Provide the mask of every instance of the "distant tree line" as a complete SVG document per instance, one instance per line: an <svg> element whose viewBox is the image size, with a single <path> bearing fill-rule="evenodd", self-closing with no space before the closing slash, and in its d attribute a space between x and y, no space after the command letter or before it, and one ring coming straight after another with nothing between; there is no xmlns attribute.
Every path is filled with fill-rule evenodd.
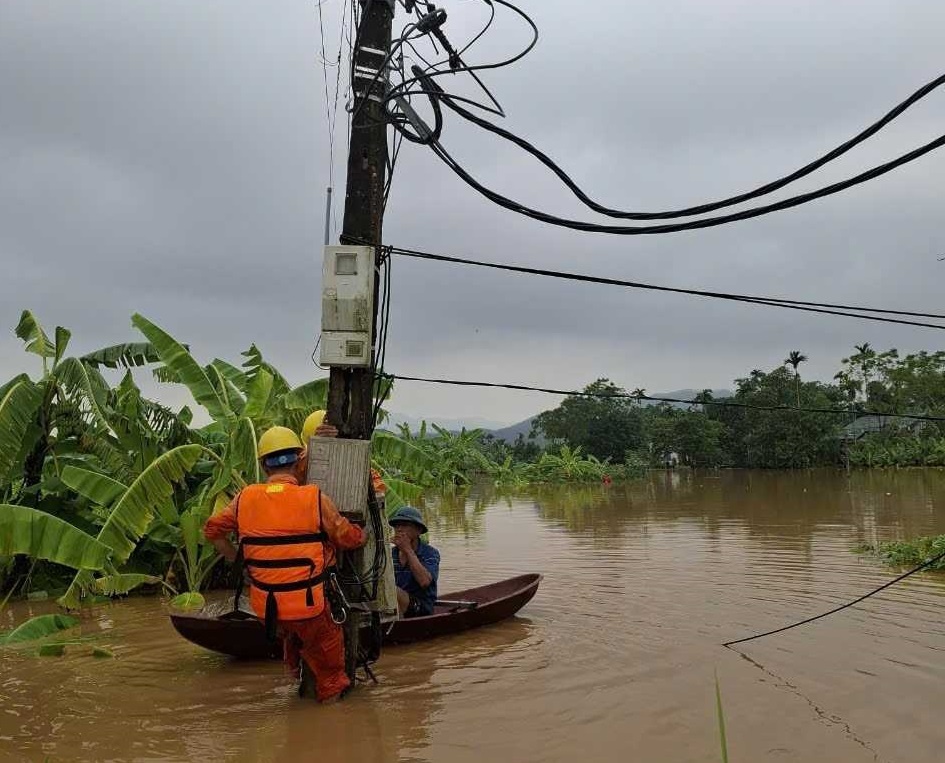
<svg viewBox="0 0 945 763"><path fill-rule="evenodd" d="M809 358L797 350L789 352L783 365L767 372L755 369L735 381L735 393L729 398L713 399L710 389L698 394L688 408L666 404L648 405L632 398L646 393L640 388L629 393L604 377L583 389L592 396L573 396L535 418L530 438L520 437L509 452L533 459L540 439L555 447L566 444L602 460L643 462L656 467L672 460L685 465L760 468L801 468L839 464L847 460L859 466L945 465L945 429L940 425L893 418L872 419L865 430L849 426L864 411L945 415L945 352L921 352L901 357L896 349L878 352L865 343L846 358L830 383L803 380L799 368ZM783 406L789 410L770 411L710 404L726 402L763 406ZM808 409L837 409L842 414L825 414Z"/></svg>

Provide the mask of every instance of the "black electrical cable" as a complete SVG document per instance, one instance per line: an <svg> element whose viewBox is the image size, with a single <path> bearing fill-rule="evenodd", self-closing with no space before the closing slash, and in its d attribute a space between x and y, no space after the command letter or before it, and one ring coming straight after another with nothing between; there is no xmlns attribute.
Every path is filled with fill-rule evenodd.
<svg viewBox="0 0 945 763"><path fill-rule="evenodd" d="M463 64L456 69L450 69L442 71L427 71L424 76L433 78L458 73L467 73L472 75L476 72L501 68L512 65L530 53L537 43L540 34L537 26L530 16L507 0L489 0L510 9L526 21L532 31L532 38L525 48L518 53L506 59L491 63L471 65ZM496 110L464 98L463 100L491 113L504 117L504 112L494 97L477 76L473 76L496 106ZM388 101L402 94L412 85L418 82L419 78L415 76L392 88L387 97Z"/></svg>
<svg viewBox="0 0 945 763"><path fill-rule="evenodd" d="M552 270L486 262L425 252L399 247L391 247L389 251L400 256L456 264L468 265L503 271L582 282L703 297L848 317L881 322L945 330L945 325L880 317L876 315L864 315L849 311L939 319L945 320L945 314L916 312L830 303L826 303L671 287L640 282L579 274Z"/></svg>
<svg viewBox="0 0 945 763"><path fill-rule="evenodd" d="M381 294L381 302L379 310L380 318L372 373L375 382L379 382L379 387L374 390L376 397L372 412L372 427L376 428L382 406L389 395L392 385L388 382L385 386L384 379L384 367L386 360L386 352L390 318L391 292L391 265L390 248L384 248L381 257L381 264L383 271Z"/></svg>
<svg viewBox="0 0 945 763"><path fill-rule="evenodd" d="M458 105L457 98L446 94L431 78L448 72L415 72L414 79L405 81L391 91L390 97L417 80L423 84L424 90L410 92L439 98L462 117L522 147L555 172L580 200L592 209L603 214L622 219L669 219L706 213L768 194L808 175L847 152L881 130L908 109L945 83L945 74L932 80L884 115L879 120L831 151L790 174L752 190L719 201L678 210L658 212L630 212L608 208L592 200L556 163L525 140L479 117ZM772 205L739 212L730 219L726 216L680 224L686 227L676 228L659 226L635 227L602 226L563 219L527 208L482 186L441 146L436 153L464 180L493 201L515 211L549 223L582 230L615 233L658 233L708 227L785 209L831 194L876 177L941 146L945 140L943 136L937 140L884 165L877 167L851 179L787 199ZM533 43L537 41L537 27L528 19L535 32Z"/></svg>
<svg viewBox="0 0 945 763"><path fill-rule="evenodd" d="M328 64L325 45L325 31L322 7L323 3L320 0L317 5L320 33L321 55L321 61L323 69L325 96L326 120L329 142L329 186L333 186L334 152L334 128L331 110L331 103L328 74ZM337 108L337 96L334 104Z"/></svg>
<svg viewBox="0 0 945 763"><path fill-rule="evenodd" d="M872 416L910 419L920 421L945 422L945 416L937 416L922 414L880 412L866 409L804 408L785 405L767 405L738 402L728 398L717 400L688 400L629 393L600 393L549 388L515 384L445 379L410 376L397 374L385 373L390 379L405 381L466 387L492 388L544 393L563 396L601 398L616 398L661 403L708 406L722 408L735 408L751 410L812 413L849 416L851 412L861 416Z"/></svg>
<svg viewBox="0 0 945 763"><path fill-rule="evenodd" d="M474 75L474 71L507 65L527 54L538 40L538 28L526 14L505 0L494 1L513 10L526 19L533 31L533 38L529 46L516 57L494 64L454 67L456 55L451 57L451 68L445 71L415 70L413 77L390 89L385 102L409 91L413 95L424 94L433 99L442 100L462 117L522 147L554 171L581 201L597 212L614 217L626 219L668 219L705 213L767 194L811 173L865 141L945 82L945 74L922 87L876 122L843 144L796 171L751 191L708 204L662 212L630 212L608 208L594 201L552 160L525 140L475 115L458 105L459 100L468 103L470 99L446 94L432 78L462 70ZM625 235L658 234L705 228L751 218L797 206L844 190L882 175L945 145L945 135L893 160L848 179L774 203L711 218L680 223L649 226L609 226L563 218L533 209L502 195L479 182L438 142L422 141L413 136L414 142L429 142L435 154L466 183L493 202L510 210L546 223L583 231ZM416 81L424 85L422 90L409 90Z"/></svg>
<svg viewBox="0 0 945 763"><path fill-rule="evenodd" d="M437 142L431 144L431 149L451 170L472 188L491 201L511 211L551 225L587 232L593 232L617 235L649 235L670 233L714 227L733 222L749 219L795 207L839 192L874 179L913 161L945 144L944 135L897 158L852 177L810 192L804 193L776 202L724 215L679 223L644 226L628 226L604 225L558 217L526 206L500 194L480 183L467 171Z"/></svg>
<svg viewBox="0 0 945 763"><path fill-rule="evenodd" d="M655 212L643 212L623 211L607 207L591 199L563 169L547 155L523 138L473 113L453 102L451 96L445 93L440 97L445 105L466 120L522 148L551 170L586 206L598 213L619 219L646 220L669 219L704 214L769 194L810 174L843 155L877 133L910 108L945 83L945 75L941 75L916 91L874 123L847 141L820 157L789 174L751 190L718 201L680 209ZM430 89L438 89L439 85L434 82L424 84Z"/></svg>
<svg viewBox="0 0 945 763"><path fill-rule="evenodd" d="M428 134L415 133L407 129L399 118L391 112L388 106L388 102L384 102L384 109L389 121L401 136L411 142L424 145L429 145L439 140L443 127L443 117L439 99L433 96L429 96L430 103L434 114L434 125ZM415 66L414 70L420 68Z"/></svg>
<svg viewBox="0 0 945 763"><path fill-rule="evenodd" d="M495 4L490 0L482 0L490 9L490 17L480 32L475 36L462 48L456 54L461 57L465 53L486 34L493 25L496 15Z"/></svg>
<svg viewBox="0 0 945 763"><path fill-rule="evenodd" d="M945 551L927 560L914 568L871 591L847 603L820 614L786 626L747 637L723 643L723 647L730 648L735 645L755 640L799 627L821 619L853 606L874 595L911 576L945 558Z"/></svg>

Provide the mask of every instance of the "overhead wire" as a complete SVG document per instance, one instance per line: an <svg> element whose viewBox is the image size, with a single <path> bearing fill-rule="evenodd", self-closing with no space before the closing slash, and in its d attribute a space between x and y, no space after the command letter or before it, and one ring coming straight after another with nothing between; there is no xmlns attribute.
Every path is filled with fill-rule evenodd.
<svg viewBox="0 0 945 763"><path fill-rule="evenodd" d="M334 165L334 127L332 121L330 92L329 91L328 64L325 43L325 30L322 6L326 0L316 0L320 28L321 60L324 78L326 118L329 142L329 186L334 187L333 175ZM339 52L339 69L340 67L340 50Z"/></svg>
<svg viewBox="0 0 945 763"><path fill-rule="evenodd" d="M873 596L903 580L931 566L937 562L945 558L945 550L937 555L927 559L922 563L871 591L853 600L822 613L785 626L750 636L726 642L721 645L729 649L736 645L752 641L787 631L816 621L851 607Z"/></svg>
<svg viewBox="0 0 945 763"><path fill-rule="evenodd" d="M390 394L392 385L389 380L385 380L385 371L386 355L391 307L391 259L389 247L383 247L379 256L378 276L381 286L379 290L380 298L378 314L379 318L377 333L377 339L373 357L372 374L379 386L375 388L375 403L373 408L372 417L373 426L376 427L382 405Z"/></svg>
<svg viewBox="0 0 945 763"><path fill-rule="evenodd" d="M709 203L680 209L655 212L641 212L612 209L593 200L549 157L524 139L470 112L458 104L468 103L482 109L483 105L463 96L447 93L433 79L447 74L468 73L509 65L527 54L537 42L539 33L536 23L523 11L507 0L484 0L495 10L494 3L510 9L527 21L533 32L531 42L516 55L499 62L468 66L456 54L450 58L450 69L414 71L414 76L390 88L386 100L390 101L407 92L440 100L463 118L512 142L529 152L554 172L580 200L595 212L616 218L641 220L670 219L707 213L766 195L808 175L844 154L874 135L915 104L945 83L945 75L936 78L919 89L872 124L847 141L795 171L752 190ZM913 161L945 144L944 135L903 155L844 180L772 203L713 217L668 224L645 226L608 225L566 218L535 209L503 195L479 181L438 141L414 141L428 143L436 156L468 185L491 201L511 211L550 224L582 231L622 235L662 234L707 228L744 220L784 210L835 194L878 177ZM492 17L484 29L492 25ZM441 62L432 68L446 65ZM474 39L481 39L482 31Z"/></svg>
<svg viewBox="0 0 945 763"><path fill-rule="evenodd" d="M746 220L799 206L843 191L879 177L945 145L945 134L927 143L890 161L872 168L852 177L818 189L775 202L727 214L683 222L645 226L630 226L606 225L560 217L529 207L499 193L481 183L447 152L439 141L432 142L431 148L437 157L469 186L491 201L515 213L553 225L586 232L593 232L617 235L643 235L664 234L715 227L734 222Z"/></svg>
<svg viewBox="0 0 945 763"><path fill-rule="evenodd" d="M553 159L523 138L469 111L456 103L449 94L442 94L441 99L446 106L464 119L484 129L525 150L553 172L581 202L599 214L622 219L647 220L668 219L700 215L745 202L774 192L812 173L845 154L882 130L911 107L926 97L945 83L945 73L924 85L872 124L842 144L800 168L782 177L764 184L754 189L716 201L673 210L650 212L625 211L608 207L593 200L577 184Z"/></svg>
<svg viewBox="0 0 945 763"><path fill-rule="evenodd" d="M507 383L488 382L412 376L393 373L385 373L390 379L402 381L466 387L491 388L542 393L570 397L613 398L660 403L679 404L690 406L699 405L721 408L733 408L749 410L795 412L849 416L853 412L860 416L875 416L889 418L898 418L932 422L945 422L945 416L913 413L883 412L860 408L829 408L821 407L805 408L779 404L770 405L741 402L729 398L688 400L661 396L651 396L644 393L610 392L589 392Z"/></svg>
<svg viewBox="0 0 945 763"><path fill-rule="evenodd" d="M592 200L557 163L526 140L458 106L461 101L503 117L501 106L475 72L510 65L528 53L538 41L538 28L525 13L506 0L483 0L492 10L486 26L459 52L451 54L449 71L438 69L445 63L430 64L407 38L409 33L403 34L397 51L406 45L427 65L408 80L404 75L401 52L401 83L387 90L385 110L401 136L394 146L384 197L385 206L394 169L403 139L413 139L386 106L390 101L415 95L427 95L435 107L441 101L462 118L522 148L552 170L580 201L597 213L620 219L645 220L670 219L705 214L770 194L816 171L877 133L913 105L944 83L945 75L933 80L851 139L787 175L748 191L709 203L659 212L638 212L612 209ZM942 422L945 417L922 414L877 412L863 409L803 408L784 405L749 404L726 399L685 400L634 393L591 393L512 384L439 379L389 374L384 369L390 309L390 269L392 252L401 255L565 279L714 298L938 329L945 326L880 317L888 315L945 319L945 315L685 289L539 269L488 263L389 247L380 259L384 271L375 378L380 383L373 413L374 423L393 380L453 385L510 389L580 397L620 397L640 401L772 411L788 411L846 416L853 412L858 414ZM459 177L485 197L507 209L547 223L584 231L628 235L655 234L701 229L752 218L793 207L840 192L883 175L945 145L945 136L850 178L770 204L715 217L681 223L650 226L609 226L571 220L531 209L484 186L447 152L438 139L443 120L437 115L439 123L434 140L412 140L430 145L436 155ZM489 30L496 16L494 2L513 10L528 21L535 35L526 50L505 62L467 67L460 58ZM945 552L849 603L791 625L723 644L728 647L804 625L852 606L944 558ZM444 91L433 78L463 72L471 75L494 104L495 108ZM372 571L381 563L376 553ZM363 577L377 584L377 575ZM384 72L391 59L390 55L380 70ZM418 82L423 86L419 91L411 86ZM366 92L376 84L377 75Z"/></svg>
<svg viewBox="0 0 945 763"><path fill-rule="evenodd" d="M945 325L894 318L881 317L887 315L926 318L945 320L945 314L910 311L833 303L806 301L802 300L672 287L641 282L580 274L546 269L487 262L391 246L390 251L396 255L425 260L470 266L529 275L533 275L579 282L671 293L731 301L880 322L934 329L945 330Z"/></svg>
<svg viewBox="0 0 945 763"><path fill-rule="evenodd" d="M450 70L431 72L427 76L438 77L457 72L462 72L466 73L498 69L513 65L530 53L537 44L540 37L540 33L536 23L532 20L530 16L512 3L507 0L483 0L489 4L496 3L511 10L524 20L530 26L532 34L531 39L522 50L513 55L495 62L469 65L464 63L455 70ZM416 77L403 83L398 87L405 88L420 80ZM469 45L464 50L468 49Z"/></svg>

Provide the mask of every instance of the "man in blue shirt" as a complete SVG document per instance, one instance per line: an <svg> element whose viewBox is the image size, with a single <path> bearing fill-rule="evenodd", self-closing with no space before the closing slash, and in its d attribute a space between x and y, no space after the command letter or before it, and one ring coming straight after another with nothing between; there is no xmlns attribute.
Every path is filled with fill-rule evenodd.
<svg viewBox="0 0 945 763"><path fill-rule="evenodd" d="M394 529L393 542L393 557L399 612L404 618L432 615L437 597L437 584L440 556L437 550L421 540L421 536L428 532L418 509L410 506L402 506L390 517L389 524Z"/></svg>

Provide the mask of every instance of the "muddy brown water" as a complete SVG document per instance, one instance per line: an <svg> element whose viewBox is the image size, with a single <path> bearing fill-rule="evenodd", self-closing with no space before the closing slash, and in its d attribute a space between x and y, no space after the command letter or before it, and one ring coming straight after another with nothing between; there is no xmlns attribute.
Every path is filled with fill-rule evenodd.
<svg viewBox="0 0 945 763"><path fill-rule="evenodd" d="M428 504L432 538L443 554L442 592L525 572L542 571L546 577L535 599L512 621L451 638L386 650L377 668L380 684L360 689L339 706L321 707L298 699L280 664L233 662L179 639L157 598L134 598L101 607L85 617L81 631L114 651L115 659L92 659L87 645L75 645L61 658L40 658L28 651L0 651L0 761L347 761L718 761L714 672L720 680L732 761L937 761L945 758L945 727L940 718L945 685L945 575L921 574L829 619L741 647L743 655L720 647L720 642L778 626L830 608L891 578L894 573L849 551L859 543L945 532L945 472L913 471L897 473L660 473L637 485L548 490L506 498L481 492ZM0 629L9 627L49 606L15 604L0 615Z"/></svg>

